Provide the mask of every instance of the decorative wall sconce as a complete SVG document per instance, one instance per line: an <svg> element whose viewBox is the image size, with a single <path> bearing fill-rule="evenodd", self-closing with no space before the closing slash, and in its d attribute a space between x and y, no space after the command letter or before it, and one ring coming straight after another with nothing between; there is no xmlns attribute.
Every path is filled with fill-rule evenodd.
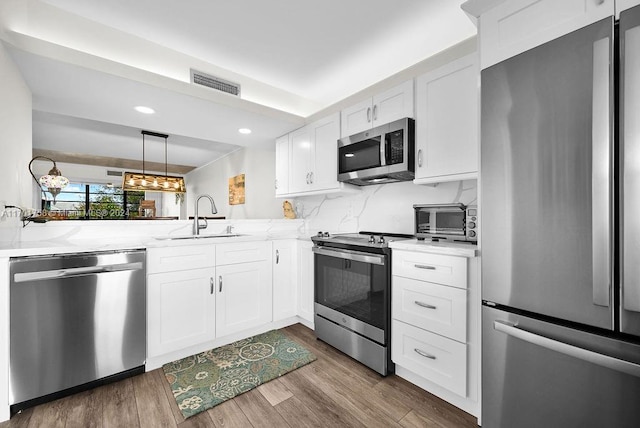
<svg viewBox="0 0 640 428"><path fill-rule="evenodd" d="M125 172L123 176L123 190L150 191L157 191L179 193L183 193L187 191L183 177L171 176L167 176L167 141L168 135L142 130L143 142L142 173ZM165 175L145 174L145 136L147 135L164 138L165 142Z"/></svg>
<svg viewBox="0 0 640 428"><path fill-rule="evenodd" d="M41 156L34 156L31 160L28 166L29 171L35 182L37 183L38 187L42 192L46 201L46 194L44 190L42 190L42 186L46 187L49 192L53 197L53 201L55 204L56 197L64 187L68 186L69 180L65 177L64 177L58 168L55 161L47 157ZM47 175L41 176L39 180L35 176L32 169L32 163L37 159L42 159L50 161L53 163L53 168L49 171Z"/></svg>

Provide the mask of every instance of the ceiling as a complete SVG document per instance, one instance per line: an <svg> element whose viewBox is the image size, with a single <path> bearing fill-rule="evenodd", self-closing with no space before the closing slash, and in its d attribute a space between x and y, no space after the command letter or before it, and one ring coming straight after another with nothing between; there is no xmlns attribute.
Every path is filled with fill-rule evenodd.
<svg viewBox="0 0 640 428"><path fill-rule="evenodd" d="M461 0L306 0L245 0L227 1L193 0L184 3L173 0L29 0L14 9L13 19L5 19L9 50L33 93L34 123L34 148L70 153L84 153L128 159L141 158L141 128L169 134L169 162L198 167L241 147L273 147L274 138L302 125L306 117L476 34L476 28L460 8ZM192 67L241 84L242 99L190 85L188 69ZM132 110L138 104L155 108L157 114L146 116ZM252 128L251 135L239 135L238 128ZM147 156L159 160L153 146Z"/></svg>

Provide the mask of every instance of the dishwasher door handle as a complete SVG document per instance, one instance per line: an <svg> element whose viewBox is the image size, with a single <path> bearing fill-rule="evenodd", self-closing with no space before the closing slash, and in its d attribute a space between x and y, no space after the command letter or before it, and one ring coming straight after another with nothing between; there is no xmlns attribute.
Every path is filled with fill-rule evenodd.
<svg viewBox="0 0 640 428"><path fill-rule="evenodd" d="M14 283L44 280L67 278L94 274L109 273L125 271L130 271L143 269L143 262L133 262L131 263L126 263L101 266L95 266L49 270L34 272L14 273Z"/></svg>

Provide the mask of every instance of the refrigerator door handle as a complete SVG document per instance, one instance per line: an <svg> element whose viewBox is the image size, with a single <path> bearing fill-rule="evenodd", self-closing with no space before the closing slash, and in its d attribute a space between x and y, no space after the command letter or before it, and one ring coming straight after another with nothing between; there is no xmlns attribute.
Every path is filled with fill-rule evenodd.
<svg viewBox="0 0 640 428"><path fill-rule="evenodd" d="M494 329L508 335L538 346L597 365L640 378L640 365L582 348L542 336L538 335L522 329L506 321L496 320L493 325Z"/></svg>
<svg viewBox="0 0 640 428"><path fill-rule="evenodd" d="M640 13L636 10L626 11L620 28L621 44L625 48L621 54L621 117L620 121L621 128L620 137L621 149L624 154L623 163L623 187L624 191L623 200L623 251L621 289L622 308L626 311L640 312L640 267L637 262L640 252L637 243L637 236L640 231L639 222L637 218L637 210L640 205L640 198L638 194L640 182L639 164L640 146L640 122L636 119L640 113ZM639 334L637 322L631 322L626 333ZM626 314L623 320L624 326L629 320Z"/></svg>
<svg viewBox="0 0 640 428"><path fill-rule="evenodd" d="M612 278L611 223L610 211L611 203L611 151L613 112L612 63L612 40L608 37L593 42L593 82L592 105L592 205L592 275L593 280L592 289L594 305L609 307L610 302Z"/></svg>

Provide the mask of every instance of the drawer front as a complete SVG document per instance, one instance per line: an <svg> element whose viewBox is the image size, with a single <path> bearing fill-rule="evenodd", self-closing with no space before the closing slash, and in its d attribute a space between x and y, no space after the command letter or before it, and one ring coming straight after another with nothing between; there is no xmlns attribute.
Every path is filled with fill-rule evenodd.
<svg viewBox="0 0 640 428"><path fill-rule="evenodd" d="M151 248L147 249L147 274L185 270L210 267L215 265L215 245L192 245L190 246L183 246L156 248Z"/></svg>
<svg viewBox="0 0 640 428"><path fill-rule="evenodd" d="M257 261L269 260L271 253L271 242L263 241L245 242L218 244L216 247L216 265L224 265Z"/></svg>
<svg viewBox="0 0 640 428"><path fill-rule="evenodd" d="M456 287L461 288L467 288L467 259L463 257L449 256L398 250L393 250L392 257L392 275Z"/></svg>
<svg viewBox="0 0 640 428"><path fill-rule="evenodd" d="M467 305L467 290L394 276L392 280L392 318L461 342L466 342Z"/></svg>
<svg viewBox="0 0 640 428"><path fill-rule="evenodd" d="M420 329L396 320L392 320L392 359L394 363L415 373L430 381L463 397L467 396L467 372L466 345Z"/></svg>

